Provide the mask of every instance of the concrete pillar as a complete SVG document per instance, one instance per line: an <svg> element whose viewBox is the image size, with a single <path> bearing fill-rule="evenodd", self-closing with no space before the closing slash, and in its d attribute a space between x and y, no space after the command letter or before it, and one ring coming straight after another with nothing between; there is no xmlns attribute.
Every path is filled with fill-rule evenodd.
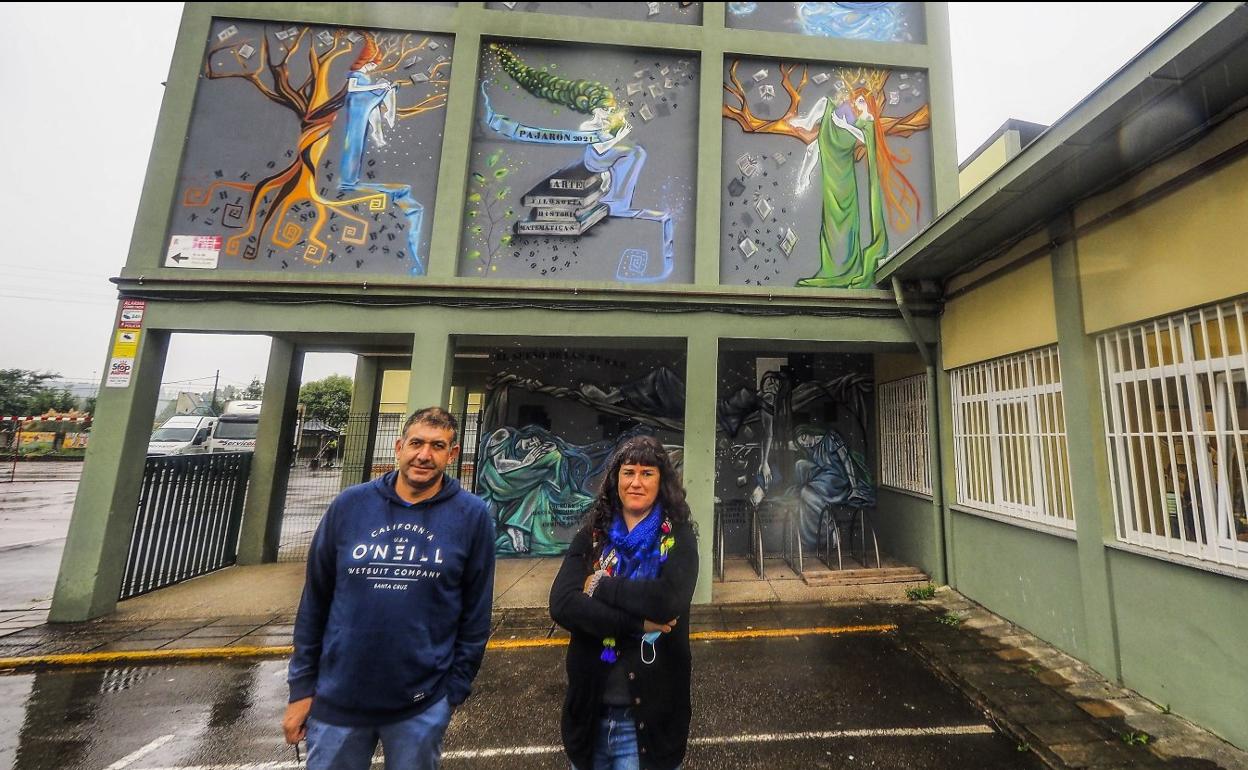
<svg viewBox="0 0 1248 770"><path fill-rule="evenodd" d="M712 599L712 589L714 577L713 562L716 415L718 388L718 338L711 334L701 334L687 339L683 480L694 521L698 527L699 565L699 578L693 601L697 603L709 603Z"/></svg>
<svg viewBox="0 0 1248 770"><path fill-rule="evenodd" d="M429 309L420 314L420 331L414 336L411 362L408 401L408 413L430 406L447 408L453 357L453 345L449 327L444 320L446 315L437 309Z"/></svg>
<svg viewBox="0 0 1248 770"><path fill-rule="evenodd" d="M1078 251L1073 229L1073 215L1068 213L1050 225L1050 234L1055 244L1051 259L1071 488L1074 506L1081 591L1088 641L1088 662L1107 676L1121 680L1121 665L1117 641L1117 626L1112 598L1109 555L1104 543L1114 537L1113 512L1099 373L1095 341L1085 333L1083 307L1078 268Z"/></svg>
<svg viewBox="0 0 1248 770"><path fill-rule="evenodd" d="M111 613L116 607L137 510L148 442L150 437L169 340L168 332L145 330L141 333L130 384L123 388L100 387L87 454L64 549L50 613L51 622L79 622Z"/></svg>
<svg viewBox="0 0 1248 770"><path fill-rule="evenodd" d="M291 341L274 336L269 356L261 416L242 522L237 561L240 566L276 562L290 465L298 399L303 367L303 355Z"/></svg>
<svg viewBox="0 0 1248 770"><path fill-rule="evenodd" d="M380 376L379 358L364 356L357 356L350 409L350 416L343 439L344 443L342 462L341 489L368 480L373 449L372 444L377 422L377 400Z"/></svg>

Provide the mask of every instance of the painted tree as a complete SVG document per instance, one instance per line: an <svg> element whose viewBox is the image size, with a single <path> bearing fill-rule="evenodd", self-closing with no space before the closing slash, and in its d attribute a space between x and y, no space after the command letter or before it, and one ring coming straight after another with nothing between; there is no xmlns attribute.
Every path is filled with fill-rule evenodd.
<svg viewBox="0 0 1248 770"><path fill-rule="evenodd" d="M781 117L769 120L754 114L737 73L739 59L730 66L722 113L748 133L773 134L793 137L807 147L798 175L795 193L799 195L807 189L815 167L821 164L820 183L824 207L820 235L820 265L816 274L798 281L798 285L822 288L872 288L877 266L890 252L886 218L898 232L908 230L920 219L922 200L902 168L910 159L909 152L889 146L893 137L906 137L930 127L930 108L926 103L906 116L896 117L883 114L889 70L866 68L836 68L835 92L819 99L802 114L803 91L809 83L808 66L780 63L781 87L790 101ZM867 177L865 188L859 185L855 165L866 159ZM794 74L801 66L800 78L794 83Z"/></svg>
<svg viewBox="0 0 1248 770"><path fill-rule="evenodd" d="M321 234L333 213L349 221L340 234L345 243L362 244L369 223L351 209L360 203L375 211L387 207L387 193L374 191L341 200L329 199L318 188L318 169L322 167L333 126L346 101L347 85L330 77L334 63L352 53L358 42L374 40L382 59L374 72L380 75L396 71L414 55L429 49L430 38L409 34L392 34L375 37L344 29L326 29L316 33L309 27L296 26L280 30L264 29L258 39L232 39L211 48L204 61L203 77L208 80L241 79L252 85L265 98L294 115L299 125L299 135L293 138L292 160L284 167L255 182L241 181L220 182L186 192L185 207L206 206L220 187L238 190L246 195L246 218L243 230L225 241L225 254L254 260L260 243L266 234L280 247L291 248L304 241L303 259L320 264L329 252ZM396 109L397 120L408 119L445 107L449 58L431 65L427 81L435 92ZM290 218L291 211L309 205L315 215L308 232ZM294 64L306 61L306 75L300 66L301 78L291 73Z"/></svg>

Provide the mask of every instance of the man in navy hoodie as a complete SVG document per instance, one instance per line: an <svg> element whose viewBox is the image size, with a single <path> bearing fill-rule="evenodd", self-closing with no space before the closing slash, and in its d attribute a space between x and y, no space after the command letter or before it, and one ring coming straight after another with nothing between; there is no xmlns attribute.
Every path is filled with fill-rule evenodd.
<svg viewBox="0 0 1248 770"><path fill-rule="evenodd" d="M454 416L435 406L412 413L396 446L396 470L372 481L348 488L334 500L316 531L308 557L306 582L297 617L288 678L291 698L282 725L288 743L307 738L309 769L366 770L379 740L383 745L387 770L437 768L442 739L454 709L468 697L489 636L494 568L494 527L485 504L443 473L459 453Z"/></svg>

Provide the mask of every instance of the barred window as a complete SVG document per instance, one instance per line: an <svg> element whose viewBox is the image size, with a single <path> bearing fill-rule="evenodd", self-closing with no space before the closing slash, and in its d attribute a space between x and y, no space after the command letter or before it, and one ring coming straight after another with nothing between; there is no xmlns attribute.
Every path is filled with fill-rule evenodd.
<svg viewBox="0 0 1248 770"><path fill-rule="evenodd" d="M951 372L957 501L962 505L1066 529L1074 529L1074 513L1069 480L1069 464L1060 369L1056 346L960 368Z"/></svg>
<svg viewBox="0 0 1248 770"><path fill-rule="evenodd" d="M1248 300L1240 299L1106 333L1098 338L1117 538L1126 543L1248 570L1248 517L1246 510L1248 483L1248 392L1245 347Z"/></svg>
<svg viewBox="0 0 1248 770"><path fill-rule="evenodd" d="M927 379L923 374L879 385L877 389L880 466L881 485L925 495L932 493L929 462L928 410L929 401Z"/></svg>

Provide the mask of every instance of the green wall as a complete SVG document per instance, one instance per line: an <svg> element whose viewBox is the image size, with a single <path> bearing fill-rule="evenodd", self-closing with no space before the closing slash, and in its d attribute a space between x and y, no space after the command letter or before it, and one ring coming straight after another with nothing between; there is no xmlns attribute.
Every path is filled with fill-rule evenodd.
<svg viewBox="0 0 1248 770"><path fill-rule="evenodd" d="M1241 747L1248 746L1248 668L1245 658L1248 647L1248 591L1242 579L1220 575L1110 548L1109 558L1124 684L1157 703L1170 706L1174 712L1210 728Z"/></svg>
<svg viewBox="0 0 1248 770"><path fill-rule="evenodd" d="M873 521L881 551L906 564L918 567L930 576L934 574L937 558L932 518L935 514L931 500L886 488L880 488L877 493L878 503Z"/></svg>
<svg viewBox="0 0 1248 770"><path fill-rule="evenodd" d="M960 592L1059 648L1078 657L1086 655L1086 631L1080 603L1080 577L1075 541L974 515L954 511L953 532L956 570L954 584Z"/></svg>

